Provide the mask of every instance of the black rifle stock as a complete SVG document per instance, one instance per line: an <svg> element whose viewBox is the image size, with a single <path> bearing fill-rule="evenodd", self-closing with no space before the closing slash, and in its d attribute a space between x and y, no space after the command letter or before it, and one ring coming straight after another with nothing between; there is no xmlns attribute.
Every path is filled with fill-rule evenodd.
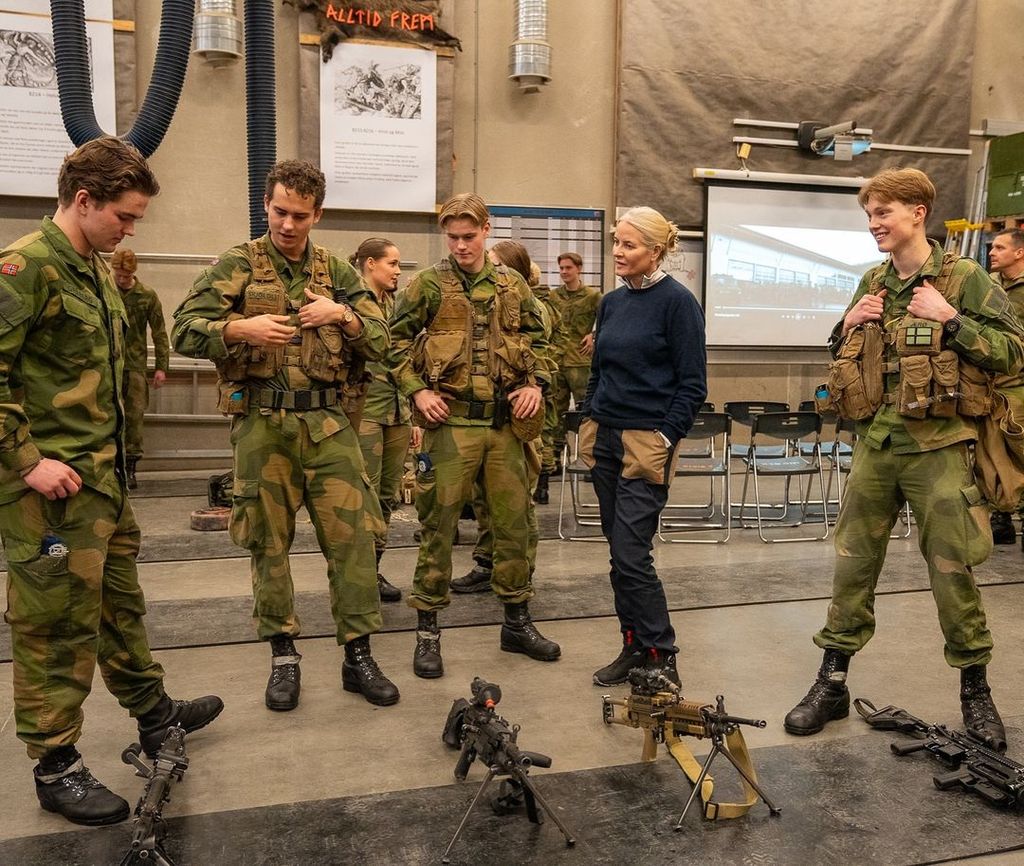
<svg viewBox="0 0 1024 866"><path fill-rule="evenodd" d="M858 698L854 700L855 707L868 724L877 729L895 731L913 737L910 742L894 742L890 744L891 751L899 757L925 751L946 769L932 776L936 788L943 790L961 789L977 795L993 805L1019 809L1024 805L1024 765L1017 762L989 748L968 733L923 721L901 708L890 705L878 710L868 699Z"/></svg>
<svg viewBox="0 0 1024 866"><path fill-rule="evenodd" d="M122 758L123 762L135 767L137 775L147 780L143 793L136 806L130 847L121 861L121 866L135 866L152 863L156 866L175 866L161 844L166 836L166 824L162 815L163 806L169 801L172 784L181 780L189 763L184 746L185 730L176 724L169 729L151 766L141 759L141 746L135 742L123 751Z"/></svg>

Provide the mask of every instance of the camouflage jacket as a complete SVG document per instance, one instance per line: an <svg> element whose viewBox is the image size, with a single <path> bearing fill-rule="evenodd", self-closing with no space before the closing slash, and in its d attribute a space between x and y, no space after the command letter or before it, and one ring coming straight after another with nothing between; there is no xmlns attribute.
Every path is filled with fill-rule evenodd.
<svg viewBox="0 0 1024 866"><path fill-rule="evenodd" d="M147 372L147 325L152 334L155 353L155 369L167 372L169 368L169 342L162 307L156 292L136 280L134 286L127 291L121 290L121 297L125 307L129 323L125 349L125 371Z"/></svg>
<svg viewBox="0 0 1024 866"><path fill-rule="evenodd" d="M441 303L440 277L435 266L414 275L403 292L398 296L390 322L393 343L391 369L400 392L408 397L428 386L412 367L410 353L414 340L432 321ZM532 351L536 359L535 377L544 388L551 381L547 359L548 344L544 334L544 314L541 305L516 271L508 270L519 295L521 313L518 331L530 338ZM483 269L475 275L464 274L450 256L451 266L462 282L472 303L493 306L496 289L496 270L487 257ZM493 400L493 382L473 376L469 387L458 398L465 400ZM450 417L447 423L462 426L490 426L490 420ZM473 345L473 364L478 367L486 363L486 348Z"/></svg>
<svg viewBox="0 0 1024 866"><path fill-rule="evenodd" d="M362 417L380 424L391 426L409 424L411 415L408 399L400 393L386 360L368 363L366 369L373 377L368 390L363 410ZM387 291L379 303L382 313L386 319L390 318L395 306L395 294Z"/></svg>
<svg viewBox="0 0 1024 866"><path fill-rule="evenodd" d="M551 292L550 303L559 312L561 321L556 327L552 341L551 358L561 367L590 367L591 359L580 352L580 341L593 330L601 295L599 291L583 284L575 291L571 291L563 284Z"/></svg>
<svg viewBox="0 0 1024 866"><path fill-rule="evenodd" d="M990 275L1000 284L1008 296L1011 306L1019 321L1024 325L1024 272L1013 279L1003 277L995 272ZM1001 389L1012 389L1019 412L1024 410L1024 380L1024 368L1014 376L996 376L996 386Z"/></svg>
<svg viewBox="0 0 1024 866"><path fill-rule="evenodd" d="M127 314L105 263L95 253L87 260L76 252L65 235L47 216L38 230L16 241L0 253L0 503L15 501L28 489L20 474L46 457L68 464L81 476L84 484L104 494L115 495L121 490L120 474L123 460L123 407L120 400Z"/></svg>
<svg viewBox="0 0 1024 866"><path fill-rule="evenodd" d="M953 277L964 275L960 298L954 303L965 322L956 335L944 338L945 348L953 349L964 359L992 373L1013 375L1020 371L1024 358L1024 329L1014 314L1007 295L974 260L963 258L955 265ZM949 418L928 417L920 420L901 416L893 404L883 404L871 419L857 423L858 435L870 446L877 449L889 442L897 455L925 452L978 438L975 421L959 415ZM913 289L927 279L933 282L942 269L943 248L932 241L932 253L918 272L907 280L901 282L890 260L865 274L847 310L852 307L877 279L887 290L883 310L883 321L888 337L892 337L913 296ZM843 318L832 331L831 347L835 353L841 343ZM892 390L887 380L886 392Z"/></svg>

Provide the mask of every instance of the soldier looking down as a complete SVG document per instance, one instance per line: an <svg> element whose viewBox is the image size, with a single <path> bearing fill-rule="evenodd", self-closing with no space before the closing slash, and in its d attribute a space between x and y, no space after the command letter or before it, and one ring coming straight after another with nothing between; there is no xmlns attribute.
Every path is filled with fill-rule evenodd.
<svg viewBox="0 0 1024 866"><path fill-rule="evenodd" d="M492 520L494 540L491 585L505 607L505 621L501 631L501 650L524 653L537 660L554 661L561 655L558 644L543 637L531 621L527 603L533 594L527 557L529 483L524 445L540 434L544 385L548 382L542 312L522 276L502 265L493 265L484 251L491 224L486 204L475 194L458 194L444 203L438 218L451 256L414 276L397 300L391 323L395 364L393 376L401 392L414 400L414 423L425 428L422 450L417 456L417 512L422 525L421 544L409 604L418 610L418 631L413 666L415 675L429 679L444 675L437 612L448 605L453 536L464 504L472 498L478 475Z"/></svg>
<svg viewBox="0 0 1024 866"><path fill-rule="evenodd" d="M297 510L306 505L325 559L338 645L343 645L342 688L362 694L371 704L392 705L400 694L371 656L370 635L382 628L374 549L374 531L385 532L377 496L367 483L357 433L346 409L356 418L360 395L365 397L365 361L383 358L390 344L387 326L373 297L350 264L309 241L310 230L320 220L326 185L323 173L309 162L290 160L277 163L268 174L264 199L270 228L266 235L230 249L198 277L192 290L174 314L173 345L183 355L212 359L221 377L221 410L230 416L234 461L234 487L230 532L233 542L250 551L258 638L271 644L272 667L264 698L268 709L286 711L297 707L300 691L300 658L293 640L300 632L289 561Z"/></svg>
<svg viewBox="0 0 1024 866"><path fill-rule="evenodd" d="M11 627L16 730L32 758L36 758L35 787L41 806L78 824L103 825L127 819L129 804L92 777L75 745L82 735L83 703L90 691L97 662L108 689L137 721L141 745L150 756L158 750L169 726L177 724L192 732L214 720L224 707L217 696L174 702L164 692L162 667L152 658L142 618L146 610L136 565L141 535L125 490L124 410L121 400L126 312L100 253L109 253L134 230L160 186L140 153L116 138L105 137L84 144L65 159L58 175L58 210L35 231L0 251L0 524L8 565L8 622Z"/></svg>

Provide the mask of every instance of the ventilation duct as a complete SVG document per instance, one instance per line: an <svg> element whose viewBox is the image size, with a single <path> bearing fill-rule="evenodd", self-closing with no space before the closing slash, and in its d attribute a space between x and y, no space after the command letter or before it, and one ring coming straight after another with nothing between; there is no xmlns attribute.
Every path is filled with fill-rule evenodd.
<svg viewBox="0 0 1024 866"><path fill-rule="evenodd" d="M538 92L542 86L550 80L551 47L547 40L548 0L516 0L515 6L516 18L516 38L509 49L509 78L516 81L524 93Z"/></svg>
<svg viewBox="0 0 1024 866"><path fill-rule="evenodd" d="M237 16L235 0L197 0L192 52L201 57L214 67L230 65L242 55L242 20Z"/></svg>

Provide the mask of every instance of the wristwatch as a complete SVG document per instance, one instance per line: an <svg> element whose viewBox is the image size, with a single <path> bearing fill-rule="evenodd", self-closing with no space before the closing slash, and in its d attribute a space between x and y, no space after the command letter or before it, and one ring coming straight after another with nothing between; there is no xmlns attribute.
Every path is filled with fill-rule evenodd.
<svg viewBox="0 0 1024 866"><path fill-rule="evenodd" d="M961 328L963 324L963 317L958 313L944 323L944 331L949 336L955 336Z"/></svg>
<svg viewBox="0 0 1024 866"><path fill-rule="evenodd" d="M345 325L350 323L356 318L350 306L345 305L345 310L342 316L340 324Z"/></svg>

